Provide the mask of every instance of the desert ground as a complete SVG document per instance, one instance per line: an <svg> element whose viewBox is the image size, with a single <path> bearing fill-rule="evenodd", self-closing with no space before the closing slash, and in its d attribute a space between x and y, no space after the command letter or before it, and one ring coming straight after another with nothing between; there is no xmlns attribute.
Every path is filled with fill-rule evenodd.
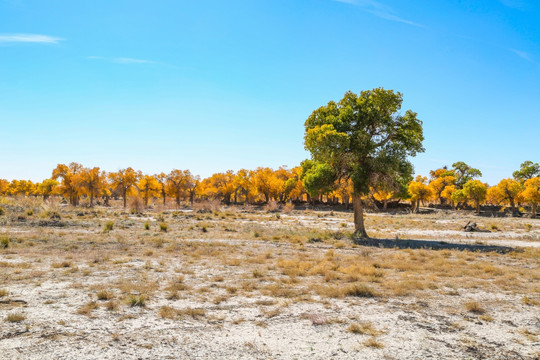
<svg viewBox="0 0 540 360"><path fill-rule="evenodd" d="M408 212L366 213L366 227L373 240L360 244L352 243L353 212L326 208L269 209L247 206L154 207L137 214L123 209L119 203L110 207L74 208L54 202L3 199L4 213L0 218L0 358L7 359L540 359L540 219L482 216L466 211L426 210L416 215ZM471 220L487 232L467 233L461 228Z"/></svg>

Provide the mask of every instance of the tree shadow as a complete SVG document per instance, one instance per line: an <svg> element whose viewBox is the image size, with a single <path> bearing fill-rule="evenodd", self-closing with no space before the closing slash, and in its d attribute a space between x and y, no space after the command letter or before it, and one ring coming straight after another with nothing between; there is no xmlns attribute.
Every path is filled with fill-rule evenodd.
<svg viewBox="0 0 540 360"><path fill-rule="evenodd" d="M458 243L451 243L444 241L424 240L402 239L373 239L360 239L354 242L359 245L383 248L415 249L445 250L443 249L477 252L495 252L505 254L516 250L515 248L506 246L476 244Z"/></svg>

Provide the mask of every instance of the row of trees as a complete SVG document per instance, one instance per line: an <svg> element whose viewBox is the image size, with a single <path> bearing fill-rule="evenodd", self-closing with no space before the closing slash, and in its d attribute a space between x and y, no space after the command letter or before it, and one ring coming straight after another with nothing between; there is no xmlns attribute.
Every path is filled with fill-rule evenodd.
<svg viewBox="0 0 540 360"><path fill-rule="evenodd" d="M202 180L187 170L174 170L167 174L163 173L150 175L128 168L109 173L102 171L97 167L87 168L78 163L60 164L53 170L51 178L38 183L25 180L14 180L10 182L0 178L0 195L42 196L46 199L54 195L62 196L73 206L79 205L82 197L86 198L89 206L93 206L98 197L106 206L111 198L121 198L125 207L130 196L139 196L147 207L151 201L161 201L164 206L169 198L179 206L182 201L193 203L197 199L218 199L226 204L246 204L267 203L272 200L280 202L295 201L315 201L349 205L355 189L351 180L335 179L326 167L307 159L301 166L290 169L282 166L276 170L261 167L254 170L229 171L215 174ZM469 204L474 205L478 213L482 204L509 205L515 212L517 204L529 204L534 215L540 200L540 165L526 160L512 178L504 179L492 187L476 179L482 175L481 171L461 162L453 163L452 168L444 167L431 171L429 179L420 175L411 181L406 176L396 181L381 178L371 186L367 195L361 200L386 209L388 203L409 200L414 211L422 204L434 203L459 208Z"/></svg>
<svg viewBox="0 0 540 360"><path fill-rule="evenodd" d="M88 169L78 164L58 165L51 178L41 183L0 181L0 194L38 194L46 197L57 193L76 206L82 196L88 197L90 206L99 195L107 204L110 197L122 197L125 205L127 197L138 193L147 205L151 199L161 197L165 204L167 196L175 199L178 205L183 198L193 202L195 198L218 198L225 203L238 202L246 203L295 200L320 200L326 195L327 201L348 203L351 198L354 208L355 235L357 239L368 238L364 225L363 211L366 200L382 203L385 208L390 201L410 199L416 210L421 202L431 201L448 202L456 207L472 201L478 210L481 203L488 201L499 204L509 203L515 210L516 203L526 202L532 206L535 214L539 198L539 165L528 161L514 175L514 179L504 179L496 186L490 187L475 178L482 176L480 171L460 162L453 164L453 169L443 168L432 171L429 179L419 176L413 181L413 167L408 158L424 151L422 122L412 110L401 113L402 93L377 88L355 94L349 90L339 102L331 101L312 112L305 122L304 146L311 154L311 159L303 161L300 167L289 169L282 167L276 170L265 168L218 173L202 180L187 171L174 170L168 174L146 175L129 168L108 174L97 168Z"/></svg>
<svg viewBox="0 0 540 360"><path fill-rule="evenodd" d="M472 168L462 162L454 163L452 170L445 167L430 172L430 181L427 177L417 176L415 181L411 181L408 188L413 209L418 209L419 203L431 201L450 205L455 208L471 202L475 207L478 214L481 205L485 203L492 205L509 205L515 213L517 204L527 204L531 206L531 213L534 218L537 212L537 207L540 202L540 164L527 161L521 164L521 168L513 173L513 178L502 179L496 186L490 186L476 179L482 175L478 169Z"/></svg>
<svg viewBox="0 0 540 360"><path fill-rule="evenodd" d="M292 200L301 201L306 193L300 179L301 167L292 168L282 167L276 170L261 167L254 170L229 171L215 174L205 179L192 175L189 170L173 170L167 174L163 173L151 175L136 171L131 167L114 172L108 173L97 167L87 168L77 162L68 165L60 164L53 170L51 178L37 184L27 180L18 180L8 181L0 178L0 195L42 196L46 199L54 195L63 196L72 206L78 206L83 197L88 199L88 205L93 206L97 197L107 205L111 198L122 198L125 207L130 196L139 196L147 207L152 200L160 199L165 206L167 199L173 199L178 206L183 200L192 203L197 199L218 199L226 204L237 203L259 203L273 200L281 202Z"/></svg>

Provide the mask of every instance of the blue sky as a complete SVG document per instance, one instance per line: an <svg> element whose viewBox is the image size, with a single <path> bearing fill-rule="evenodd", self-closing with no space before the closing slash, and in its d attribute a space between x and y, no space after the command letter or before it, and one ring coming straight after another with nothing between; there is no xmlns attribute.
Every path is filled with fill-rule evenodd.
<svg viewBox="0 0 540 360"><path fill-rule="evenodd" d="M405 98L403 110L413 109L424 123L426 152L412 160L417 173L427 174L430 170L462 160L483 171L483 180L492 184L510 175L525 160L540 162L540 2L533 0L470 0L452 1L344 0L146 1L0 0L0 178L26 178L38 181L49 176L56 164L74 161L112 171L129 166L151 173L187 168L203 176L228 169L294 166L310 155L303 149L304 121L313 110L331 100L339 100L347 90L358 91L380 87L401 91Z"/></svg>

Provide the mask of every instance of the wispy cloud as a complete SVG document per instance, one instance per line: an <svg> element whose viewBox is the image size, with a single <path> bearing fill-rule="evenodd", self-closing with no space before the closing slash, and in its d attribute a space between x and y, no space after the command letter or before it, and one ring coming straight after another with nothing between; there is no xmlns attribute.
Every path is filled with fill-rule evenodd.
<svg viewBox="0 0 540 360"><path fill-rule="evenodd" d="M157 64L157 62L150 60L141 59L131 58L114 58L112 61L116 63L125 64Z"/></svg>
<svg viewBox="0 0 540 360"><path fill-rule="evenodd" d="M56 44L65 39L50 36L46 35L36 34L0 34L0 43L37 43Z"/></svg>
<svg viewBox="0 0 540 360"><path fill-rule="evenodd" d="M88 56L87 59L94 60L101 60L119 64L161 64L158 62L154 61L145 59L141 59L124 57L113 57L113 58L97 56Z"/></svg>
<svg viewBox="0 0 540 360"><path fill-rule="evenodd" d="M360 8L364 11L380 18L391 21L398 22L413 26L422 28L426 28L424 25L402 18L396 15L392 8L377 1L371 0L332 0L334 1L354 5Z"/></svg>
<svg viewBox="0 0 540 360"><path fill-rule="evenodd" d="M528 61L533 61L531 54L527 53L527 52L514 49L508 49L512 52L518 56Z"/></svg>

